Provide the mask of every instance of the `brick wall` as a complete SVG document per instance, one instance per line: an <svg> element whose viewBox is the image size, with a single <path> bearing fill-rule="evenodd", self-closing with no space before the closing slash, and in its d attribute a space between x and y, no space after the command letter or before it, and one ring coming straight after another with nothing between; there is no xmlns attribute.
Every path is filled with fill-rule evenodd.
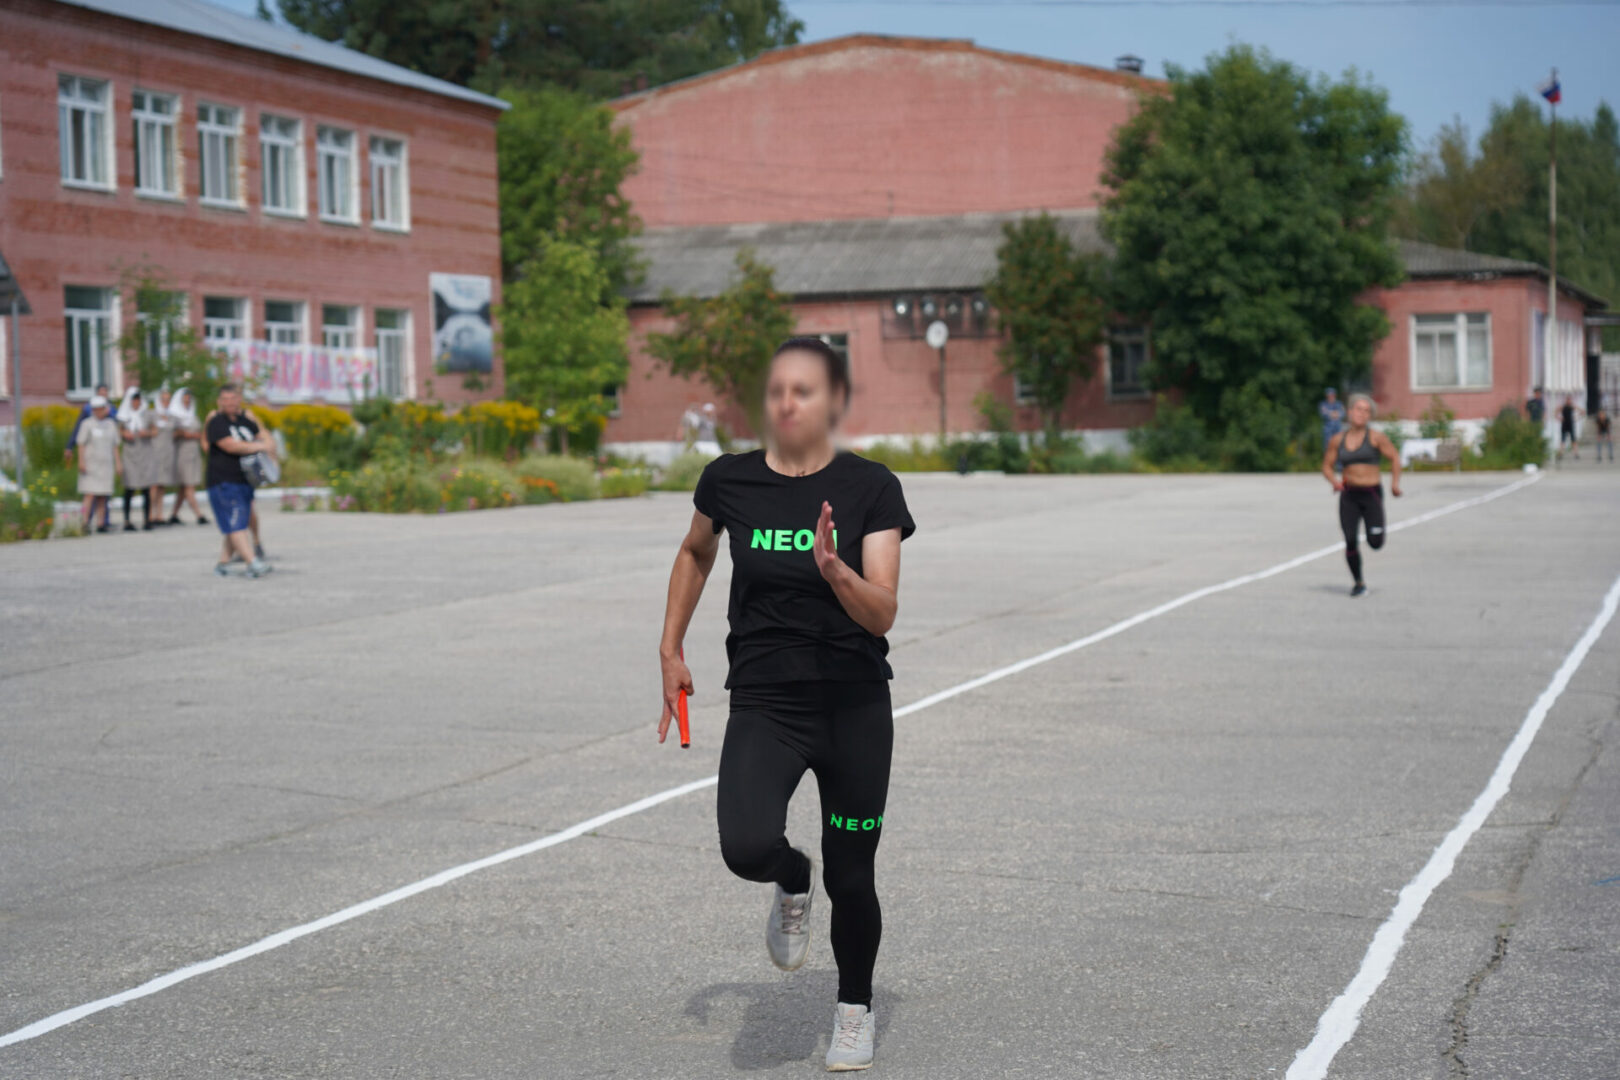
<svg viewBox="0 0 1620 1080"><path fill-rule="evenodd" d="M500 270L494 109L43 0L8 0L0 15L0 244L35 313L22 322L24 403L60 401L68 383L62 317L64 285L116 286L123 266L150 265L190 298L192 326L201 326L203 294L246 298L251 304L251 330L259 329L266 299L305 303L308 340L319 343L321 304L359 305L369 341L374 307L410 309L417 389L453 401L500 391L499 369L481 394L463 391L459 376L432 377L430 272L488 275L499 299ZM111 81L116 188L110 193L65 188L58 175L57 75L72 74ZM180 95L178 132L183 198L173 202L135 195L131 91L136 88ZM218 209L199 205L196 110L199 100L242 109L241 180L245 209ZM279 218L260 209L260 111L301 119L309 210L303 219ZM320 222L315 213L315 127L322 123L356 131L360 225ZM393 232L371 226L367 139L373 134L405 139L409 160L410 230ZM9 422L9 403L0 403L0 423Z"/></svg>

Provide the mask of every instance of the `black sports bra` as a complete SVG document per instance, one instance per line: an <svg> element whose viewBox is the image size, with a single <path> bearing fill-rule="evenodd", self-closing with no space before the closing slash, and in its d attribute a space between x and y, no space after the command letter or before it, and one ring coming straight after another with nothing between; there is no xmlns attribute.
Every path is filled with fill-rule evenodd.
<svg viewBox="0 0 1620 1080"><path fill-rule="evenodd" d="M1372 441L1370 427L1365 433L1362 443L1356 449L1346 451L1346 443L1349 432L1347 429L1341 436L1337 453L1337 464L1341 470L1348 466L1358 464L1381 465L1382 454Z"/></svg>

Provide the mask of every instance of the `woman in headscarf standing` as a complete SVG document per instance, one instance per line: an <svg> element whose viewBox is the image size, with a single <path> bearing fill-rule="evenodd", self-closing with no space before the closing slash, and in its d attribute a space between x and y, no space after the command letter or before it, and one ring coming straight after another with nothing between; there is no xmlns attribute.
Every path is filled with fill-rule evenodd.
<svg viewBox="0 0 1620 1080"><path fill-rule="evenodd" d="M169 520L169 524L180 524L179 511L182 503L190 506L199 525L211 523L200 509L196 494L197 487L202 483L203 469L201 449L202 425L196 413L194 398L189 388L181 388L174 395L168 409L175 422L173 437L175 445L175 484L179 488L173 513Z"/></svg>
<svg viewBox="0 0 1620 1080"><path fill-rule="evenodd" d="M123 439L122 456L123 502L124 532L137 531L131 520L131 506L134 495L150 487L151 465L151 441L153 434L150 423L150 416L140 389L132 387L125 395L118 409L117 417ZM153 517L151 505L148 498L145 508L144 529L151 530Z"/></svg>
<svg viewBox="0 0 1620 1080"><path fill-rule="evenodd" d="M150 416L153 433L150 446L151 484L148 489L148 517L154 524L161 525L169 523L162 513L168 489L176 485L176 420L171 410L173 398L169 388L159 388L156 402Z"/></svg>

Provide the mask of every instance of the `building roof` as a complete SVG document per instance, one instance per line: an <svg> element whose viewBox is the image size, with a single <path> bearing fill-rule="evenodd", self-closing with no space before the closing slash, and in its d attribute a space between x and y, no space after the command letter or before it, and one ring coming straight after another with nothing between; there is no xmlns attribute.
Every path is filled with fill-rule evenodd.
<svg viewBox="0 0 1620 1080"><path fill-rule="evenodd" d="M751 247L759 259L775 268L775 286L794 296L885 294L921 290L971 290L981 288L994 274L1005 223L1029 216L1033 211L936 216L666 227L649 229L634 240L647 270L642 281L628 292L632 303L656 303L665 291L680 295L713 296L734 281L736 254ZM1402 240L1396 243L1408 277L1480 279L1510 276L1547 277L1540 264ZM1095 209L1048 211L1080 251L1106 252ZM1593 308L1606 307L1606 301L1561 278L1561 287Z"/></svg>
<svg viewBox="0 0 1620 1080"><path fill-rule="evenodd" d="M321 39L291 28L232 11L202 0L58 0L72 6L293 59L359 76L500 109L509 108L506 102Z"/></svg>
<svg viewBox="0 0 1620 1080"><path fill-rule="evenodd" d="M1029 215L1022 212L754 224L668 227L647 230L634 241L647 267L643 281L628 294L633 302L656 302L665 290L682 295L715 296L734 280L736 253L744 247L753 248L758 258L776 269L775 285L787 294L808 296L888 293L920 289L967 290L980 288L994 275L1003 224ZM1104 250L1095 209L1052 212L1059 227L1083 250Z"/></svg>
<svg viewBox="0 0 1620 1080"><path fill-rule="evenodd" d="M784 46L766 51L748 60L616 98L607 104L617 111L626 111L655 98L771 65L860 48L880 48L900 51L971 54L1135 89L1162 91L1169 85L1166 81L1131 72L979 46L969 39L948 39L856 33L812 43Z"/></svg>
<svg viewBox="0 0 1620 1080"><path fill-rule="evenodd" d="M1400 240L1398 244L1407 275L1413 278L1451 278L1478 279L1494 277L1534 277L1545 281L1548 275L1547 268L1535 262L1448 248L1420 241ZM1560 288L1592 307L1605 308L1608 301L1559 276Z"/></svg>

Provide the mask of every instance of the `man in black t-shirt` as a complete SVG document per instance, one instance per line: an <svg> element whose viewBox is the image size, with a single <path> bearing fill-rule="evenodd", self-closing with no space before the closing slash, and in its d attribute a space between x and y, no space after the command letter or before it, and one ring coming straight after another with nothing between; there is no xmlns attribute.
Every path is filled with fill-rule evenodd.
<svg viewBox="0 0 1620 1080"><path fill-rule="evenodd" d="M206 480L209 499L219 528L224 537L223 553L215 568L217 575L226 576L233 553L247 565L247 575L256 578L272 569L266 561L255 555L249 533L254 491L242 469L242 456L261 452L274 453L274 442L268 433L263 433L251 415L244 410L240 389L233 384L226 384L219 394L218 410L208 419L205 430L208 453Z"/></svg>

